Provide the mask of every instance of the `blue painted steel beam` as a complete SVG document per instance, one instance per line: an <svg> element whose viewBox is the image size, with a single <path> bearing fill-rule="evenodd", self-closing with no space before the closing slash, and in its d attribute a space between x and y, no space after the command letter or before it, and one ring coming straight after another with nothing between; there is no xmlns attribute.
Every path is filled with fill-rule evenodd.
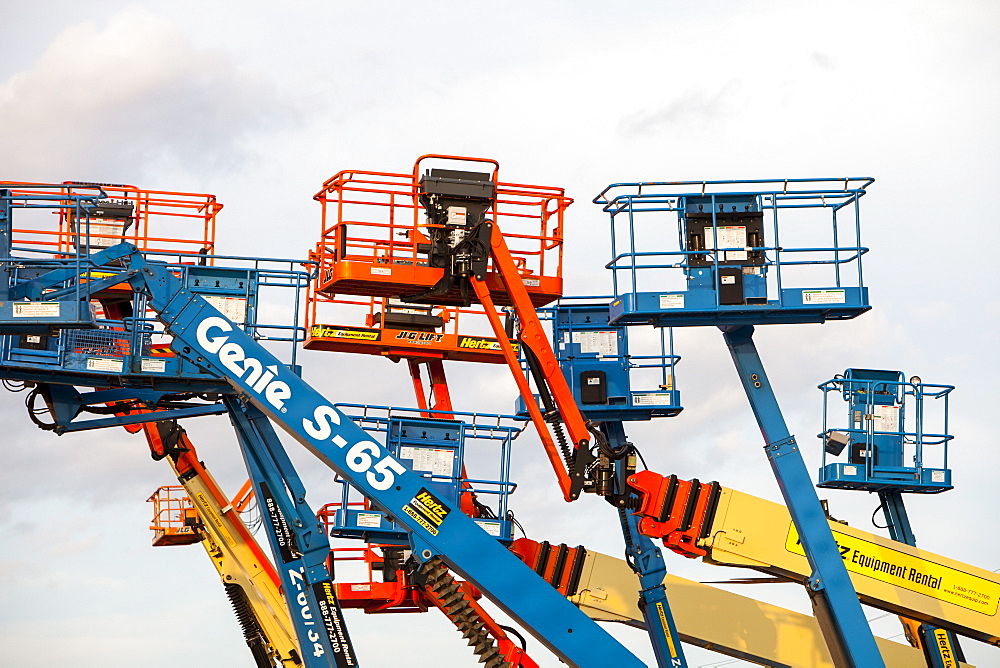
<svg viewBox="0 0 1000 668"><path fill-rule="evenodd" d="M928 624L921 624L919 630L927 663L930 668L952 668L957 665L956 660L962 661L966 660L954 632ZM896 490L877 492L891 539L916 547L916 539L910 525L902 494ZM942 635L944 642L938 640Z"/></svg>
<svg viewBox="0 0 1000 668"><path fill-rule="evenodd" d="M464 514L434 498L425 487L427 481L404 466L320 394L281 364L270 352L221 315L208 302L186 288L164 267L146 264L137 253L130 260L130 266L141 270L133 280L134 287L148 291L151 306L174 336L173 348L190 360L224 378L273 421L412 532L414 544L423 546L414 554L423 561L439 554L449 567L477 587L540 642L571 666L629 668L643 666L642 662Z"/></svg>
<svg viewBox="0 0 1000 668"><path fill-rule="evenodd" d="M639 519L634 513L622 508L619 513L629 564L639 577L640 587L638 604L644 618L647 630L657 663L660 668L684 668L688 666L669 605L663 581L667 572L661 549L648 537L641 534L638 527ZM619 450L624 447L627 441L622 421L601 423L611 449ZM619 460L615 462L617 477L620 485L624 484L623 460Z"/></svg>
<svg viewBox="0 0 1000 668"><path fill-rule="evenodd" d="M783 498L798 532L812 572L807 584L821 629L836 664L861 668L885 666L843 561L796 441L789 432L753 341L754 328L750 325L723 330L724 337L765 441L765 451Z"/></svg>
<svg viewBox="0 0 1000 668"><path fill-rule="evenodd" d="M71 266L65 266L46 273L33 280L14 286L10 291L10 299L14 300L24 298L32 300L39 300L43 295L44 289L78 276L88 268L97 267L128 256L136 251L136 247L130 244L122 243L96 253L88 257L71 259L66 261ZM87 295L93 292L84 284L74 287L74 294ZM122 282L121 278L111 286Z"/></svg>
<svg viewBox="0 0 1000 668"><path fill-rule="evenodd" d="M321 524L305 500L305 489L267 417L256 408L233 397L226 397L225 403L238 438L254 488L290 615L306 668L351 668L359 664L351 643L335 593L332 576L327 567L330 545Z"/></svg>
<svg viewBox="0 0 1000 668"><path fill-rule="evenodd" d="M123 416L94 419L58 425L53 431L58 434L96 429L109 427L122 426L167 420L177 420L187 418L221 414L227 411L220 403L202 406L197 406Z"/></svg>

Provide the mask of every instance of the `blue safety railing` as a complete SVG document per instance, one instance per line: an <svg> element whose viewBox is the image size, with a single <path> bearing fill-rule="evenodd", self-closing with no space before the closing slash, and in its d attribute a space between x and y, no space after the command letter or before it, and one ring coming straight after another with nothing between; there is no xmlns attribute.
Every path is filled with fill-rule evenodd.
<svg viewBox="0 0 1000 668"><path fill-rule="evenodd" d="M132 301L133 316L118 319L94 318L95 327L87 329L61 329L52 334L17 334L0 337L0 377L14 378L33 369L42 370L57 382L59 371L69 372L67 379L78 385L108 385L110 376L118 378L112 384L133 384L158 379L215 380L213 375L170 351L171 336L147 308L145 294L130 292L122 283L114 288ZM255 339L268 342L273 351L291 366L297 365L298 346L305 340L306 331L300 320L301 296L311 277L300 260L269 258L243 258L232 256L204 256L215 262L215 266L180 264L159 258L191 291L201 295ZM94 312L100 307L89 300L85 283L81 286L85 302ZM156 254L149 253L146 261L157 262ZM115 268L103 267L103 273L113 273Z"/></svg>
<svg viewBox="0 0 1000 668"><path fill-rule="evenodd" d="M642 330L629 331L627 326L609 323L610 306L614 298L606 296L563 297L555 305L538 309L539 318L551 333L555 355L580 410L590 419L598 421L645 420L676 415L682 410L677 381L676 367L681 358L674 351L673 330L659 327L655 333ZM525 412L524 400L518 398L517 412ZM637 355L636 349L655 352ZM527 374L527 364L522 355L522 366Z"/></svg>
<svg viewBox="0 0 1000 668"><path fill-rule="evenodd" d="M818 385L824 396L823 430L818 436L824 445L818 487L918 493L938 493L952 488L951 471L948 464L948 447L953 438L948 429L949 396L954 386L923 383L916 375L906 381L901 372L859 369L848 369L845 373ZM847 420L842 418L843 405L831 400L838 397L847 403Z"/></svg>
<svg viewBox="0 0 1000 668"><path fill-rule="evenodd" d="M338 408L368 433L382 440L384 445L394 456L427 480L429 489L452 509L465 511L488 533L503 541L513 540L513 523L508 506L508 497L518 486L510 480L510 462L512 442L523 430L526 424L525 418L510 415L417 409L357 404L335 404ZM339 503L328 504L323 511L331 518L329 526L333 537L361 539L371 543L407 544L407 533L389 515L375 506L356 489L338 476L336 481L342 486ZM466 466L473 469L491 468L494 474L478 478L467 473ZM425 445L424 452L413 452Z"/></svg>
<svg viewBox="0 0 1000 668"><path fill-rule="evenodd" d="M621 183L611 184L594 199L611 217L611 259L605 266L612 271L613 289L618 300L611 319L628 324L735 324L772 321L814 321L851 317L869 309L863 279L862 256L869 250L862 245L859 202L873 178L842 178ZM741 284L742 291L735 300L727 297L726 281ZM729 221L740 216L755 217L750 227ZM702 218L696 235L694 218ZM723 277L725 269L736 270Z"/></svg>

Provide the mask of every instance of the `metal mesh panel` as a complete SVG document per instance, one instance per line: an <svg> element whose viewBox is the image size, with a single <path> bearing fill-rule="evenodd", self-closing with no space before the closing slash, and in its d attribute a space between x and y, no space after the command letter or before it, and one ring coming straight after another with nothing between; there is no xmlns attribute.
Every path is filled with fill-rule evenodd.
<svg viewBox="0 0 1000 668"><path fill-rule="evenodd" d="M124 357L130 354L131 333L125 331L106 328L92 330L69 330L65 331L66 339L66 349L70 352L109 357ZM144 335L140 338L148 339L148 335Z"/></svg>

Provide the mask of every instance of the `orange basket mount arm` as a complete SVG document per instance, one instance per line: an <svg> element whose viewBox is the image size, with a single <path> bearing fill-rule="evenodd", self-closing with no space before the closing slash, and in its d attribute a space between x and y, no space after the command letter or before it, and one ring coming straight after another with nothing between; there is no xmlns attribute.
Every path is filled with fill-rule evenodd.
<svg viewBox="0 0 1000 668"><path fill-rule="evenodd" d="M548 457L555 471L565 499L571 501L579 497L584 481L584 471L594 458L589 449L591 433L564 377L519 272L498 226L493 223L490 238L492 260L510 297L521 328L519 345L525 345L525 354L547 412L542 414L520 365L518 356L495 307L489 290L484 281L474 276L471 281L477 297L483 305L532 421L538 432ZM559 443L558 450L549 429L550 423ZM564 425L572 444L572 449L561 429Z"/></svg>

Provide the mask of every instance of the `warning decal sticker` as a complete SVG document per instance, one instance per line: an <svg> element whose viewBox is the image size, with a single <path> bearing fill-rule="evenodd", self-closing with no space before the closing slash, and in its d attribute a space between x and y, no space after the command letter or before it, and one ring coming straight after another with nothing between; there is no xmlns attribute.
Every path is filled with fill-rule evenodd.
<svg viewBox="0 0 1000 668"><path fill-rule="evenodd" d="M438 535L438 528L443 522L451 511L446 505L426 488L421 488L417 494L412 498L409 504L403 506L403 511L415 520L432 535Z"/></svg>
<svg viewBox="0 0 1000 668"><path fill-rule="evenodd" d="M458 348L500 351L501 347L497 339L484 337L468 336L460 336L458 346ZM515 342L511 342L512 347L515 352L518 350L518 344Z"/></svg>
<svg viewBox="0 0 1000 668"><path fill-rule="evenodd" d="M802 300L803 304L841 304L846 303L845 290L802 290Z"/></svg>
<svg viewBox="0 0 1000 668"><path fill-rule="evenodd" d="M313 584L313 592L317 600L320 616L332 647L337 668L351 668L358 665L353 646L347 632L342 613L332 582L324 580Z"/></svg>
<svg viewBox="0 0 1000 668"><path fill-rule="evenodd" d="M261 481L260 488L261 505L271 524L280 555L283 563L288 563L293 561L301 555L292 532L279 508L277 503L267 483Z"/></svg>

